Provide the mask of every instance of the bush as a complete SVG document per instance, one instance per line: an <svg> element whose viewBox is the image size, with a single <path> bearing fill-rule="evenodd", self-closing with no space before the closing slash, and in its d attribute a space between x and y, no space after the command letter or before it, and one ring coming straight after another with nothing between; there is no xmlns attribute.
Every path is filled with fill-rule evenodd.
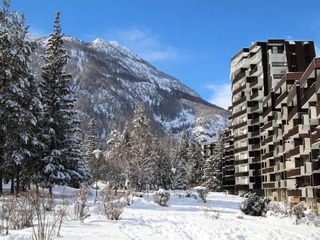
<svg viewBox="0 0 320 240"><path fill-rule="evenodd" d="M163 207L167 207L168 206L167 203L169 201L170 197L170 193L162 189L161 189L157 191L154 191L154 202L158 204Z"/></svg>
<svg viewBox="0 0 320 240"><path fill-rule="evenodd" d="M199 187L195 188L197 191L198 197L205 203L207 202L206 198L208 194L208 189L205 187Z"/></svg>
<svg viewBox="0 0 320 240"><path fill-rule="evenodd" d="M246 199L240 204L240 210L247 215L256 216L261 216L265 215L268 209L268 204L271 200L268 198L261 197L256 195L256 193L252 193L248 194Z"/></svg>
<svg viewBox="0 0 320 240"><path fill-rule="evenodd" d="M89 216L88 201L89 194L89 190L88 186L84 186L75 194L74 201L74 206L73 217L74 219L83 220Z"/></svg>
<svg viewBox="0 0 320 240"><path fill-rule="evenodd" d="M124 210L124 208L128 203L127 196L125 196L125 200L123 197L115 195L114 191L111 188L107 187L103 189L100 194L102 198L104 208L104 212L106 216L109 220L116 220L120 219L120 216Z"/></svg>
<svg viewBox="0 0 320 240"><path fill-rule="evenodd" d="M296 219L301 219L305 216L304 211L305 211L304 206L304 202L301 202L296 205L295 205L290 209L288 213L290 217L291 216L296 217Z"/></svg>

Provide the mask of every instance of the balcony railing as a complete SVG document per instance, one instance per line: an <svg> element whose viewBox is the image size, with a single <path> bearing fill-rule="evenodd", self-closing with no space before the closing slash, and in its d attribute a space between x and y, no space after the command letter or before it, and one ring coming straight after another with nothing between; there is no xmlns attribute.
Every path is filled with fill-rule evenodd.
<svg viewBox="0 0 320 240"><path fill-rule="evenodd" d="M301 190L295 189L297 190L287 190L287 196L296 197L301 197L302 195Z"/></svg>
<svg viewBox="0 0 320 240"><path fill-rule="evenodd" d="M299 176L301 175L301 169L299 168L295 168L297 169L292 169L287 171L286 173L286 177L289 178Z"/></svg>
<svg viewBox="0 0 320 240"><path fill-rule="evenodd" d="M262 188L265 189L271 189L275 188L275 183L273 182L266 182L262 183Z"/></svg>
<svg viewBox="0 0 320 240"><path fill-rule="evenodd" d="M312 145L319 141L320 139L320 128L317 128L316 131L312 132L310 135L310 141L311 145Z"/></svg>
<svg viewBox="0 0 320 240"><path fill-rule="evenodd" d="M270 166L272 167L263 168L261 171L262 174L265 174L274 172L274 166Z"/></svg>

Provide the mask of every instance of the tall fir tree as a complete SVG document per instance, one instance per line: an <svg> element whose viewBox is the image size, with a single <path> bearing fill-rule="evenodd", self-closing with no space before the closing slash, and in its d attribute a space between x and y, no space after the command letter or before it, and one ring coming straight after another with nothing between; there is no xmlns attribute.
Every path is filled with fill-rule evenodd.
<svg viewBox="0 0 320 240"><path fill-rule="evenodd" d="M91 176L95 176L97 175L96 171L98 164L97 159L95 159L94 150L99 149L101 150L101 144L99 139L98 132L97 121L93 118L89 120L89 121L84 143L84 150L83 148L85 162L88 166L90 170Z"/></svg>
<svg viewBox="0 0 320 240"><path fill-rule="evenodd" d="M188 144L189 146L188 133L184 130L181 137L181 141L175 154L172 165L173 183L173 188L176 189L187 189L188 187L189 182L190 178L190 173L189 173L187 164L188 162Z"/></svg>
<svg viewBox="0 0 320 240"><path fill-rule="evenodd" d="M222 191L223 189L222 176L222 147L223 149L222 140L218 139L215 146L215 150L213 155L208 158L205 162L204 169L203 181L204 181L203 185L212 191Z"/></svg>
<svg viewBox="0 0 320 240"><path fill-rule="evenodd" d="M13 192L13 182L16 181L16 186L19 190L20 180L27 180L33 170L30 166L30 160L35 159L39 142L36 135L37 129L37 118L36 114L41 111L41 104L37 96L38 95L36 83L29 68L30 56L33 47L32 43L26 40L26 36L28 32L28 28L24 27L25 20L23 14L21 15L15 11L9 12L10 3L8 0L4 0L3 5L0 9L0 111L0 191L2 191L2 179L11 180L12 185L11 192Z"/></svg>
<svg viewBox="0 0 320 240"><path fill-rule="evenodd" d="M145 107L142 103L138 103L134 111L134 115L132 121L132 130L130 136L130 150L131 154L130 159L132 165L130 171L131 179L131 183L135 185L137 189L142 190L142 188L146 186L146 184L150 184L154 175L155 157L154 159L155 154L153 140L153 134L151 130L150 123L150 119L148 115L147 111Z"/></svg>
<svg viewBox="0 0 320 240"><path fill-rule="evenodd" d="M57 12L55 17L53 33L49 36L44 57L44 65L42 68L42 78L41 83L42 101L44 105L44 112L42 120L43 138L47 148L43 151L42 162L39 169L38 178L38 183L45 187L51 188L54 184L76 184L89 176L89 172L81 150L81 144L78 112L74 110L75 96L71 89L72 79L71 75L64 71L65 66L69 57L63 47L63 36L61 32L60 19L60 12Z"/></svg>

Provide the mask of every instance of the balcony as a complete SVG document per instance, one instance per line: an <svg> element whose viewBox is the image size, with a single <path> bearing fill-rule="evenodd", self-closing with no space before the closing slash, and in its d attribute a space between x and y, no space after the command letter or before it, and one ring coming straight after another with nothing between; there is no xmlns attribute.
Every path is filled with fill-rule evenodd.
<svg viewBox="0 0 320 240"><path fill-rule="evenodd" d="M275 106L277 107L281 107L279 106L280 104L285 102L287 95L288 97L288 92L286 91L284 92L277 98L276 97Z"/></svg>
<svg viewBox="0 0 320 240"><path fill-rule="evenodd" d="M240 152L247 151L248 150L248 146L244 146L244 147L235 148L234 151L234 153L239 153Z"/></svg>
<svg viewBox="0 0 320 240"><path fill-rule="evenodd" d="M239 141L243 139L246 139L248 136L248 134L242 134L244 135L239 135L235 137L234 136L234 141Z"/></svg>
<svg viewBox="0 0 320 240"><path fill-rule="evenodd" d="M286 57L285 53L281 52L280 53L276 53L272 52L272 49L269 49L268 51L268 55L269 63L274 62L286 62Z"/></svg>
<svg viewBox="0 0 320 240"><path fill-rule="evenodd" d="M236 118L243 115L247 113L247 109L244 109L238 112L233 113L232 117L235 118Z"/></svg>
<svg viewBox="0 0 320 240"><path fill-rule="evenodd" d="M258 76L262 74L263 72L262 66L258 65L256 66L249 71L249 75L252 76Z"/></svg>
<svg viewBox="0 0 320 240"><path fill-rule="evenodd" d="M234 106L236 106L246 101L246 96L244 96L238 99L231 104Z"/></svg>
<svg viewBox="0 0 320 240"><path fill-rule="evenodd" d="M290 197L301 197L302 195L301 190L295 189L297 190L287 190L287 196Z"/></svg>
<svg viewBox="0 0 320 240"><path fill-rule="evenodd" d="M241 60L230 68L231 73L234 73L237 69L244 68L248 68L250 64L250 60L247 58L242 58Z"/></svg>
<svg viewBox="0 0 320 240"><path fill-rule="evenodd" d="M273 135L272 135L268 137L261 142L261 145L273 144Z"/></svg>
<svg viewBox="0 0 320 240"><path fill-rule="evenodd" d="M251 96L250 94L250 98L251 102L253 100L261 100L263 97L263 91L259 90L255 91Z"/></svg>
<svg viewBox="0 0 320 240"><path fill-rule="evenodd" d="M317 97L315 89L315 83L313 83L310 88L306 90L306 91L303 95L301 99L301 106L304 108L308 108L308 102L312 101L316 101L317 100L316 96Z"/></svg>
<svg viewBox="0 0 320 240"><path fill-rule="evenodd" d="M249 58L250 64L256 64L260 62L262 58L262 56L261 51L258 51L258 52Z"/></svg>
<svg viewBox="0 0 320 240"><path fill-rule="evenodd" d="M289 151L285 156L287 158L299 157L298 156L302 151L302 145L299 145L290 150Z"/></svg>
<svg viewBox="0 0 320 240"><path fill-rule="evenodd" d="M289 178L294 178L301 175L301 170L300 168L296 168L294 169L293 169L286 171L286 177Z"/></svg>
<svg viewBox="0 0 320 240"><path fill-rule="evenodd" d="M270 166L272 167L263 168L261 169L261 173L264 174L266 174L274 172L274 166Z"/></svg>
<svg viewBox="0 0 320 240"><path fill-rule="evenodd" d="M273 151L270 152L266 154L262 154L261 159L261 160L265 160L273 157Z"/></svg>
<svg viewBox="0 0 320 240"><path fill-rule="evenodd" d="M272 127L273 126L272 121L272 120L268 122L261 127L261 132L262 132Z"/></svg>
<svg viewBox="0 0 320 240"><path fill-rule="evenodd" d="M262 188L265 189L271 189L275 188L275 183L273 182L266 182L262 183Z"/></svg>
<svg viewBox="0 0 320 240"><path fill-rule="evenodd" d="M312 132L310 135L310 144L313 145L317 143L318 141L319 143L320 137L320 129L319 127L315 130L317 131Z"/></svg>
<svg viewBox="0 0 320 240"><path fill-rule="evenodd" d="M288 130L287 134L285 134L284 139L286 140L290 138L294 138L304 135L306 136L308 133L310 128L309 125L305 125L299 124L295 126Z"/></svg>
<svg viewBox="0 0 320 240"><path fill-rule="evenodd" d="M263 85L263 78L259 78L261 77L258 78L250 83L250 88L256 88L264 86Z"/></svg>

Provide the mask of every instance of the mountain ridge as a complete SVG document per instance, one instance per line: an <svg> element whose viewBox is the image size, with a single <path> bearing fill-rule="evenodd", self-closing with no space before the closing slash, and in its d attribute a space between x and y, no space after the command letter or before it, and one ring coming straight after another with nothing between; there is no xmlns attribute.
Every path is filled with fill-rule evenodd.
<svg viewBox="0 0 320 240"><path fill-rule="evenodd" d="M225 127L229 124L227 118L229 114L228 111L202 99L199 94L175 78L163 72L128 49L113 41L106 41L99 38L88 43L71 36L64 36L64 46L71 58L67 64L66 71L72 75L74 83L74 89L78 99L76 106L81 113L81 118L85 124L90 118L97 118L100 131L100 135L103 139L115 124L122 126L131 115L135 106L139 102L143 102L149 107L160 134L168 134L178 137L182 130L187 129L197 133L201 142L216 139L218 129ZM44 51L47 37L36 40L38 48L33 57L33 64L39 76L42 62L41 55ZM205 125L211 121L210 125L216 125L213 132L207 130L199 131L204 128L200 124ZM216 119L215 124L211 119ZM86 128L84 123L84 133Z"/></svg>

